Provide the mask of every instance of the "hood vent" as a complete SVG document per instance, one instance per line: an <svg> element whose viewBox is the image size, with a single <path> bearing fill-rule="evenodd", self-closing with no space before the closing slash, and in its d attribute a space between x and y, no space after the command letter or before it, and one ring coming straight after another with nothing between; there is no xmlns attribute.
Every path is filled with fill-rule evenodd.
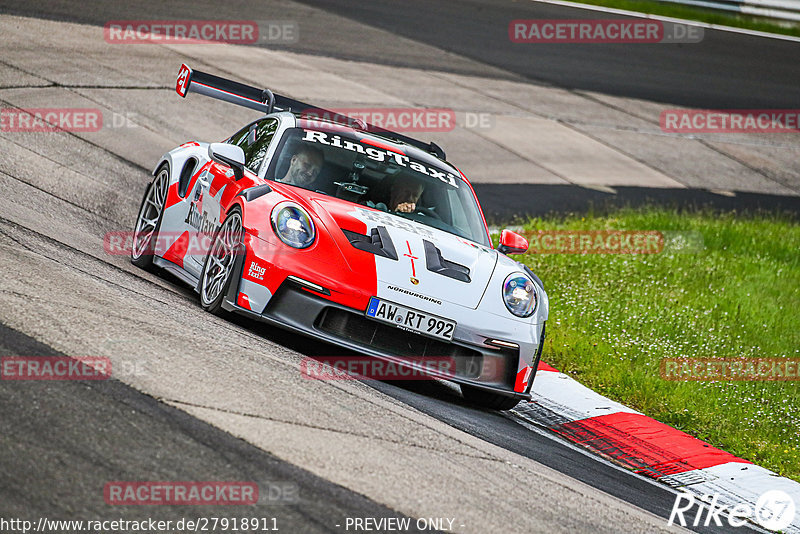
<svg viewBox="0 0 800 534"><path fill-rule="evenodd" d="M470 283L470 268L447 260L442 257L441 252L434 244L424 239L423 241L426 258L426 264L429 271L437 273L463 282Z"/></svg>
<svg viewBox="0 0 800 534"><path fill-rule="evenodd" d="M354 248L368 252L397 261L398 257L388 232L384 226L377 226L379 227L372 229L369 236L343 229L342 231Z"/></svg>

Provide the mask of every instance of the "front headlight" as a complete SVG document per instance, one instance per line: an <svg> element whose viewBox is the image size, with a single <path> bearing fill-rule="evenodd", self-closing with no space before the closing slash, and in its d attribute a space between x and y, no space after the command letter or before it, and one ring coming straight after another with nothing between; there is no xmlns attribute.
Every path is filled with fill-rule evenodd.
<svg viewBox="0 0 800 534"><path fill-rule="evenodd" d="M315 236L315 227L310 217L301 207L296 204L287 202L280 204L273 209L271 218L273 230L283 243L295 248L302 249L309 247L314 242Z"/></svg>
<svg viewBox="0 0 800 534"><path fill-rule="evenodd" d="M503 299L508 310L513 314L519 317L528 317L534 312L537 303L538 297L534 283L527 277L520 273L513 273L507 277L503 285Z"/></svg>

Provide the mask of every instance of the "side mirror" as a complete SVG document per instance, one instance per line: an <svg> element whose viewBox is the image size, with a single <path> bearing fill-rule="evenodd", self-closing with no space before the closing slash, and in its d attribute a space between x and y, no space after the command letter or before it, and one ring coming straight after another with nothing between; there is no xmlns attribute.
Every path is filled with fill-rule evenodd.
<svg viewBox="0 0 800 534"><path fill-rule="evenodd" d="M243 176L244 172L244 163L245 157L242 148L238 146L226 143L210 143L208 150L209 158L216 162L233 168L235 178L238 182Z"/></svg>
<svg viewBox="0 0 800 534"><path fill-rule="evenodd" d="M518 234L505 228L501 233L500 240L500 244L497 249L500 252L504 254L523 254L529 249L529 243L525 238Z"/></svg>

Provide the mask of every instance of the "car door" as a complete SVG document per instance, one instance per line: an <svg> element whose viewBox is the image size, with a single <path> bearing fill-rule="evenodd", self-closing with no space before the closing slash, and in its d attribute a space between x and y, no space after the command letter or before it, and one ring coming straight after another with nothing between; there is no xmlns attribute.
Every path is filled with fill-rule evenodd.
<svg viewBox="0 0 800 534"><path fill-rule="evenodd" d="M214 233L221 223L221 219L235 196L241 191L260 183L257 177L259 169L264 160L278 126L278 120L274 118L264 118L249 125L238 132L225 142L242 147L245 157L245 174L240 180L236 180L233 170L226 165L211 161L200 175L191 192L192 203L186 221L190 243L197 246L190 246L183 268L199 278L205 260L206 250Z"/></svg>

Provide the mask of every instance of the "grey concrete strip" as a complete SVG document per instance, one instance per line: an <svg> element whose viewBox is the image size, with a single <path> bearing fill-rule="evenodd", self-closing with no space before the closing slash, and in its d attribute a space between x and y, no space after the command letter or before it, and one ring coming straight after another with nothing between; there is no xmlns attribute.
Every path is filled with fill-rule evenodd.
<svg viewBox="0 0 800 534"><path fill-rule="evenodd" d="M0 386L0 401L4 415L0 422L0 505L3 521L18 519L38 524L39 518L67 521L84 521L83 528L36 527L39 532L101 531L90 527L86 522L120 520L148 523L148 518L164 522L159 532L194 531L194 528L178 528L177 523L207 518L206 530L222 531L210 518L225 518L231 527L233 518L255 520L260 527L277 527L279 531L313 533L338 533L348 517L399 518L403 515L269 455L249 444L166 405L115 380L45 382L4 380ZM259 497L255 504L243 506L206 505L117 506L104 501L104 486L111 481L201 482L210 480L243 482L258 485ZM0 352L3 356L54 357L65 357L51 348L0 324ZM152 531L148 528L119 528L118 532ZM417 531L413 519L409 530Z"/></svg>
<svg viewBox="0 0 800 534"><path fill-rule="evenodd" d="M492 126L478 133L498 146L487 145L481 156L495 163L493 172L487 172L484 165L474 168L462 164L464 172L477 182L492 182L496 181L535 183L539 174L527 172L520 176L519 168L501 168L506 161L519 162L521 155L542 170L541 183L558 183L561 179L573 183L592 185L637 185L659 187L680 187L681 184L641 164L555 122L542 119L510 117L492 115ZM295 86L295 90L286 92L312 101L335 93L343 102L360 102L360 106L375 104L392 107L404 102L366 88L360 79L352 80L337 76L327 79L319 76L319 72L338 72L337 66L343 61L314 58L315 69L309 69L305 58L295 56L290 58L284 53L281 60L291 62L288 72L292 74L284 79L285 87ZM208 60L223 53L223 48L216 45L170 45L173 49ZM258 54L250 53L239 61L238 69L230 67L238 56L227 56L226 67L235 72L254 73L253 62L264 56L277 57L275 52ZM481 104L486 98L462 87L464 109L474 109L483 114ZM441 78L432 78L440 88L439 94L431 95L434 100L433 106L446 103L443 97L446 90ZM454 142L455 151L449 151L453 160L467 151L475 155L475 148ZM288 71L286 67L272 65L268 72L277 76ZM296 80L305 80L312 75L318 81L312 86L302 82L298 88ZM398 86L396 77L392 83L378 85L388 89ZM423 72L421 85L425 86L426 76ZM501 159L498 149L506 153ZM436 139L436 135L426 134ZM380 80L386 80L385 74ZM453 141L450 134L448 140Z"/></svg>
<svg viewBox="0 0 800 534"><path fill-rule="evenodd" d="M11 87L23 87L46 86L52 83L38 76L36 76L28 73L13 66L6 64L0 60L0 88Z"/></svg>
<svg viewBox="0 0 800 534"><path fill-rule="evenodd" d="M632 185L657 188L670 187L683 187L680 183L659 172L561 124L544 119L512 117L496 117L496 126L483 135L505 146L510 146L518 153L524 153L539 165L574 184L591 186L598 185L612 186L619 185Z"/></svg>
<svg viewBox="0 0 800 534"><path fill-rule="evenodd" d="M49 87L35 90L25 89L8 89L0 91L0 98L17 108L74 108L98 110L103 122L97 131L76 132L77 136L101 147L114 154L125 154L126 159L143 168L151 167L166 150L179 144L144 127L137 127L134 122L129 123L126 117L136 116L137 111L127 116L125 111L113 111L97 104L97 102L62 87ZM130 150L131 146L136 146L138 150ZM52 105L57 102L57 106ZM115 124L119 118L119 123Z"/></svg>
<svg viewBox="0 0 800 534"><path fill-rule="evenodd" d="M585 518L603 516L620 504L615 499L605 495L601 498L588 494L585 487L572 486L573 492L564 493L559 489L561 475L499 449L489 457L473 458L436 450L422 456L402 443L383 443L378 447L368 439L347 434L334 434L327 430L310 428L301 433L287 424L242 417L232 420L229 415L216 413L207 409L181 407L191 414L213 423L223 424L233 434L257 443L269 443L273 453L280 457L294 458L313 473L323 478L333 477L347 487L357 487L368 496L377 492L385 495L389 502L402 502L410 495L414 495L420 510L446 518L448 511L458 510L459 532L479 532L483 517L518 517L520 504L514 497L514 487L523 487L534 480L538 493L560 497L557 505L549 498L540 495L535 498L535 505L525 506L527 519L520 518L521 524L495 523L493 529L505 532L584 532L607 528ZM333 442L342 450L358 452L344 456L344 480L340 468L332 466L328 451L303 446L307 442ZM639 514L632 514L620 521L631 521L625 529L634 532L642 528L652 528L653 532L667 530L663 521L656 520L646 527L640 522L645 518ZM421 484L419 473L437 473L443 486L462 488L461 492L442 492L428 484ZM562 510L579 505L583 511L580 516L568 516ZM471 475L465 479L465 471L482 476L476 487ZM386 481L391 481L392 488L386 496ZM271 439L274 435L288 436L281 440ZM481 496L479 500L472 500L473 491ZM622 522L612 527L618 529Z"/></svg>
<svg viewBox="0 0 800 534"><path fill-rule="evenodd" d="M416 106L432 108L440 107L473 112L503 113L508 111L508 106L499 99L488 98L468 84L454 83L464 78L471 79L475 78L438 71L406 67L399 67L350 61L336 61L335 66L337 74L347 79L368 81L370 86L398 98L399 102ZM290 56L319 71L329 70L333 64L331 58L294 54ZM361 98L348 98L336 92L328 95L327 99L338 100L340 104L357 104ZM486 85L490 85L494 82L503 83L489 78L476 78Z"/></svg>
<svg viewBox="0 0 800 534"><path fill-rule="evenodd" d="M582 93L561 88L532 83L521 79L498 79L449 73L434 73L434 75L457 87L462 87L481 95L485 105L492 102L495 109L488 109L500 114L538 117L563 122L585 122L605 124L626 127L640 127L649 125L648 121L632 114L625 113L596 99L588 98Z"/></svg>
<svg viewBox="0 0 800 534"><path fill-rule="evenodd" d="M537 160L537 154L528 152L524 146L520 146L528 132L520 131L515 132L523 139L516 139L511 143L504 143L506 137L501 135L501 131L493 127L487 129L458 127L450 132L429 135L431 139L446 148L448 158L474 183L510 184L515 183L556 184L569 184L567 177L560 175L552 169L548 169ZM497 125L497 117L492 117L492 124Z"/></svg>
<svg viewBox="0 0 800 534"><path fill-rule="evenodd" d="M450 158L476 183L505 183L576 184L592 187L629 185L648 187L685 187L793 195L800 186L796 165L797 136L756 135L703 139L663 135L657 121L663 105L541 86L526 82L372 64L251 47L218 44L168 45L110 45L103 40L101 30L95 27L2 16L0 26L10 30L0 36L10 50L6 62L44 80L65 84L72 96L50 89L10 90L0 93L16 105L32 105L44 102L76 102L75 94L107 111L110 118L124 123L128 118L139 127L81 135L119 154L132 142L141 148L133 156L137 165L148 166L162 152L188 139L222 140L256 114L194 95L182 100L170 88L178 66L182 62L318 104L346 107L445 107L455 109L459 124L452 131L414 133L420 138L431 139L444 146ZM11 45L26 29L36 35L37 45L53 51L67 49L68 59ZM92 71L80 79L75 73ZM734 146L743 141L747 148Z"/></svg>
<svg viewBox="0 0 800 534"><path fill-rule="evenodd" d="M173 90L155 89L130 89L76 88L71 91L111 113L110 119L118 123L111 127L118 138L127 139L132 135L150 135L150 145L138 145L142 152L156 158L165 152L189 140L221 141L257 117L253 111L197 95L190 95L183 100ZM149 170L156 161L152 159L145 164Z"/></svg>
<svg viewBox="0 0 800 534"><path fill-rule="evenodd" d="M736 152L730 150L727 154L721 150L717 150L695 139L659 133L651 134L639 132L582 126L578 128L607 145L618 147L641 161L645 161L654 168L669 172L674 176L680 177L680 182L686 187L694 189L739 191L755 192L778 195L795 195L800 192L800 188L787 187L769 176L767 169L776 164L767 159L767 147L754 148L751 152L751 159L756 153L762 157L750 167L728 155ZM784 173L791 174L791 167L781 167ZM785 149L774 149L779 153L789 155ZM732 145L745 151L749 148ZM649 143L641 141L650 137Z"/></svg>
<svg viewBox="0 0 800 534"><path fill-rule="evenodd" d="M797 163L800 152L800 133L702 133L686 134L666 133L661 130L659 120L662 111L677 108L662 104L593 93L580 93L588 99L601 102L618 111L620 116L627 114L645 121L647 125L634 128L577 120L571 125L578 130L586 132L638 158L678 179L688 187L702 189L720 189L772 194L793 195L800 193L800 170Z"/></svg>
<svg viewBox="0 0 800 534"><path fill-rule="evenodd" d="M161 47L148 44L113 45L105 42L102 28L77 24L58 23L3 15L0 19L0 44L3 48L3 61L49 81L64 85L135 86L164 87L166 70L178 72L175 67L164 70L169 53ZM128 47L123 51L120 47Z"/></svg>
<svg viewBox="0 0 800 534"><path fill-rule="evenodd" d="M706 145L739 162L743 165L774 182L776 191L782 190L790 192L782 194L800 195L800 184L797 179L800 174L800 143L795 142L799 134L774 134L770 137L781 137L774 140L774 144L768 143L749 143L717 141L712 140L706 141ZM753 183L743 186L749 190L753 187Z"/></svg>

